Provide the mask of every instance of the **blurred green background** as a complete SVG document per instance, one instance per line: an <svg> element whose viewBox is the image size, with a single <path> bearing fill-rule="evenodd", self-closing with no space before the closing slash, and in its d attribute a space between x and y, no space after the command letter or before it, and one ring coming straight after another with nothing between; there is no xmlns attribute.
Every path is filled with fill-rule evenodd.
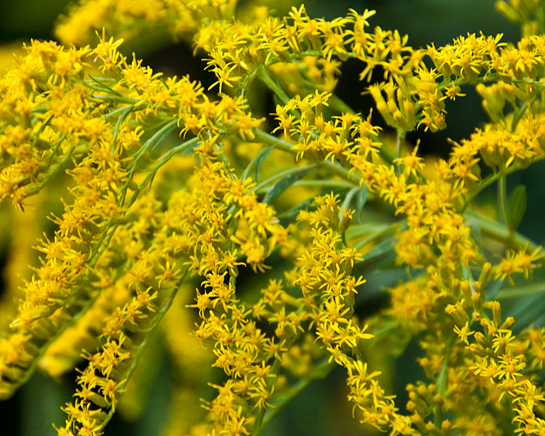
<svg viewBox="0 0 545 436"><path fill-rule="evenodd" d="M516 42L519 38L519 29L494 11L494 0L378 0L360 1L338 0L313 0L306 3L308 15L330 19L345 14L350 7L357 10L376 9L378 14L370 20L372 26L378 25L384 29L398 29L400 33L409 35L409 44L415 47L424 47L433 41L437 47L452 42L453 38L469 33L504 34L503 41ZM340 369L314 384L284 410L264 431L264 436L282 435L345 436L365 434L351 415L349 407L341 407L337 402L346 395L343 374ZM65 416L58 407L69 401L74 389L73 379L56 382L38 372L13 398L0 404L0 434L8 436L44 436L56 434L50 423L62 424ZM65 11L68 2L64 0L0 0L0 43L24 42L32 38L51 39L53 25L58 15ZM421 131L409 136L409 140L421 139L421 152L447 157L449 149L448 138L458 141L467 137L486 120L475 91L463 88L468 97L447 103L447 130L432 135ZM154 376L146 412L137 423L127 424L115 418L106 429L105 435L157 436L166 419L170 395L169 361L164 361ZM206 84L213 83L213 79L202 70L204 63L190 57L191 50L179 44L160 48L156 51L136 51L137 56L158 71L166 71L179 75L188 74ZM529 170L509 177L508 190L520 183L526 184L528 196L528 210L520 229L522 233L533 237L536 242L542 243L545 237L545 228L542 224L541 212L545 197L542 180L543 165L537 165ZM371 102L353 89L364 89L357 81L362 65L355 60L344 64L337 94L357 111L368 113ZM417 350L413 346L405 357L396 363L394 386L403 406L404 386L413 378L418 367L415 361ZM495 191L491 190L480 197L480 201L495 203Z"/></svg>

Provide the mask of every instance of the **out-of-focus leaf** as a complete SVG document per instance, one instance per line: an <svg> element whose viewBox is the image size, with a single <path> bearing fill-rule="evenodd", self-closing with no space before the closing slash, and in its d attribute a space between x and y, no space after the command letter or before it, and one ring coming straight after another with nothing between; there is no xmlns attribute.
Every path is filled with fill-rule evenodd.
<svg viewBox="0 0 545 436"><path fill-rule="evenodd" d="M66 417L58 405L63 404L70 401L70 389L56 382L42 373L37 371L21 389L21 414L28 419L22 419L21 424L20 435L25 436L40 436L53 434L53 430L49 431L52 427L52 423L59 427L63 425ZM11 434L8 429L7 434ZM9 430L9 422L7 427Z"/></svg>
<svg viewBox="0 0 545 436"><path fill-rule="evenodd" d="M242 174L240 179L244 180L247 178L251 170L251 169L255 167L255 177L254 181L257 181L258 177L258 173L263 162L270 153L273 150L274 146L267 146L258 152L257 154L248 165Z"/></svg>
<svg viewBox="0 0 545 436"><path fill-rule="evenodd" d="M545 282L535 283L527 285L511 287L505 288L499 291L495 297L497 299L503 299L520 297L525 296L533 295L541 293L545 293Z"/></svg>
<svg viewBox="0 0 545 436"><path fill-rule="evenodd" d="M254 181L256 181L257 183L258 178L258 174L261 166L263 162L269 154L270 154L274 147L273 146L269 146L260 151L256 157L255 168L255 177Z"/></svg>
<svg viewBox="0 0 545 436"><path fill-rule="evenodd" d="M520 185L515 188L509 200L509 214L508 223L510 231L515 231L519 225L526 211L527 205L527 200L526 189L524 185Z"/></svg>
<svg viewBox="0 0 545 436"><path fill-rule="evenodd" d="M288 219L296 217L298 213L302 210L306 210L309 209L314 200L314 197L310 197L312 198L309 198L285 212L280 215L279 216L280 219Z"/></svg>
<svg viewBox="0 0 545 436"><path fill-rule="evenodd" d="M381 242L374 246L373 248L363 255L364 262L374 260L378 258L383 255L389 254L390 256L393 255L395 257L394 245L391 240L387 239L387 240Z"/></svg>
<svg viewBox="0 0 545 436"><path fill-rule="evenodd" d="M350 226L346 233L347 239L356 238L369 233L381 232L387 229L392 226L387 224L374 222L366 222L368 223L357 224Z"/></svg>
<svg viewBox="0 0 545 436"><path fill-rule="evenodd" d="M482 236L481 227L477 224L471 224L470 229L471 229L471 233L476 243L480 246L482 245Z"/></svg>
<svg viewBox="0 0 545 436"><path fill-rule="evenodd" d="M357 220L361 220L361 218L364 206L368 197L369 192L367 186L364 186L358 193L356 196L356 211L355 216L359 219Z"/></svg>

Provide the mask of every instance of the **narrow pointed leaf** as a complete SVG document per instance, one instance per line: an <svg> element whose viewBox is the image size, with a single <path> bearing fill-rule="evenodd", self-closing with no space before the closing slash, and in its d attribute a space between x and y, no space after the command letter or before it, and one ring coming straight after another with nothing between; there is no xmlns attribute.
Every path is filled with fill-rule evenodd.
<svg viewBox="0 0 545 436"><path fill-rule="evenodd" d="M247 178L251 170L251 169L255 167L255 177L254 181L257 181L258 175L259 170L262 164L265 159L270 153L275 146L268 146L259 151L259 152L252 160L248 165L242 174L241 178L244 180Z"/></svg>
<svg viewBox="0 0 545 436"><path fill-rule="evenodd" d="M364 206L368 197L369 192L367 186L364 186L358 193L356 197L356 212L355 216L359 218L361 221L361 217L363 210Z"/></svg>
<svg viewBox="0 0 545 436"><path fill-rule="evenodd" d="M290 174L284 177L272 186L272 188L268 191L263 200L264 203L270 203L273 199L277 197L281 194L292 185L296 182L303 178L311 172L316 170L313 168L303 171L299 172Z"/></svg>
<svg viewBox="0 0 545 436"><path fill-rule="evenodd" d="M524 185L520 185L516 187L509 200L509 227L510 231L515 231L519 225L526 211L527 205L527 200L526 189Z"/></svg>
<svg viewBox="0 0 545 436"><path fill-rule="evenodd" d="M255 164L255 177L254 181L257 182L258 178L258 174L261 166L264 161L272 151L274 148L273 146L269 146L260 151L260 153L255 157L257 158Z"/></svg>

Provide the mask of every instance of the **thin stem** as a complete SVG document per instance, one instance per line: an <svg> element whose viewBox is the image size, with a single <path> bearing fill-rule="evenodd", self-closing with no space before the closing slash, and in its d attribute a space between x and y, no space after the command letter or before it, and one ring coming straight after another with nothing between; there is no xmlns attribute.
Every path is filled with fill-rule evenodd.
<svg viewBox="0 0 545 436"><path fill-rule="evenodd" d="M256 155L252 160L247 166L245 170L243 172L240 178L245 181L247 177L248 177L251 170L258 165L258 161L260 163L272 150L275 146L270 145L266 147L265 147L258 153ZM256 180L255 180L257 183L257 173L256 174Z"/></svg>
<svg viewBox="0 0 545 436"><path fill-rule="evenodd" d="M511 127L511 132L515 132L516 127L518 123L522 117L527 108L531 103L537 99L537 94L536 96L529 100L525 101L523 105L519 108L517 109L515 106L515 113L514 111Z"/></svg>
<svg viewBox="0 0 545 436"><path fill-rule="evenodd" d="M275 146L278 149L289 152L296 155L297 151L293 149L293 144L286 141L280 139L259 129L254 129L253 132L257 140L260 142Z"/></svg>
<svg viewBox="0 0 545 436"><path fill-rule="evenodd" d="M67 162L71 159L75 148L73 145L67 150L63 158L54 164L51 164L53 157L57 156L56 152L59 148L61 143L64 139L64 136L55 146L55 147L48 159L47 165L48 169L40 183L37 185L37 189L36 193L40 191L45 187L49 181L63 166ZM30 191L28 194L30 195Z"/></svg>
<svg viewBox="0 0 545 436"><path fill-rule="evenodd" d="M467 224L474 224L480 227L482 234L513 248L518 248L527 247L531 250L536 250L539 246L534 241L516 232L511 232L506 225L494 220L483 216L483 215L471 208L468 208L464 214Z"/></svg>
<svg viewBox="0 0 545 436"><path fill-rule="evenodd" d="M283 104L287 104L290 99L283 89L268 75L264 68L261 68L258 73L258 76L269 89L274 92L277 97L281 100Z"/></svg>
<svg viewBox="0 0 545 436"><path fill-rule="evenodd" d="M149 174L145 178L135 190L127 203L124 207L128 208L136 201L137 197L142 190L152 181L156 174L159 169L168 162L175 155L181 153L194 145L200 141L200 139L196 137L181 144L173 148L166 153L149 171Z"/></svg>
<svg viewBox="0 0 545 436"><path fill-rule="evenodd" d="M487 187L503 176L511 174L523 168L523 165L520 163L515 163L507 168L503 168L479 182L478 186L473 190L464 203L461 208L459 212L463 214L466 209L473 200ZM545 160L545 154L527 160L524 165L524 168L528 166L537 162Z"/></svg>
<svg viewBox="0 0 545 436"><path fill-rule="evenodd" d="M118 206L122 206L125 202L128 187L132 182L135 174L138 170L138 165L141 159L143 158L150 148L154 148L176 128L178 121L179 120L175 119L168 123L159 130L149 139L142 146L133 156L133 160L129 164L127 168L129 168L127 181L121 190L118 202Z"/></svg>
<svg viewBox="0 0 545 436"><path fill-rule="evenodd" d="M454 340L455 334L453 333L450 337L448 341L446 347L445 358L440 372L438 378L436 385L438 394L443 396L448 386L448 369L450 357L450 354ZM441 428L443 421L443 412L442 407L439 403L435 408L434 412L435 416L434 419L434 423L437 428Z"/></svg>
<svg viewBox="0 0 545 436"><path fill-rule="evenodd" d="M362 181L361 177L355 174L351 175L349 170L343 167L339 164L337 164L327 161L322 161L314 163L322 168L327 170L332 173L337 175L346 180L351 182L355 185ZM280 139L274 136L257 129L254 132L257 139L261 142L272 145L281 150L289 152L296 155L298 151L293 149L293 145L286 141Z"/></svg>
<svg viewBox="0 0 545 436"><path fill-rule="evenodd" d="M265 67L261 66L256 70L251 73L251 74L247 75L243 81L239 86L240 93L241 97L245 99L247 98L246 96L248 92L249 87L255 78L259 76L259 72Z"/></svg>
<svg viewBox="0 0 545 436"><path fill-rule="evenodd" d="M180 285L174 288L165 304L161 309L153 320L152 325L146 331L146 335L145 337L139 346L134 359L130 367L125 376L124 382L120 384L120 388L125 387L134 372L143 353L153 333L164 317L172 305L178 291L182 285L189 270L188 267L180 280ZM120 394L110 409L107 416L101 425L101 431L108 423L114 414L115 406L123 396L124 391L118 391Z"/></svg>
<svg viewBox="0 0 545 436"><path fill-rule="evenodd" d="M486 221L484 216L476 211L468 208L470 203L480 192L503 176L513 173L523 167L519 162L518 162L493 174L481 181L477 188L471 193L461 208L459 213L469 215L473 221L479 225L485 234L510 246L514 243L518 246L523 246L529 243L529 248L533 249L537 248L537 244L525 237L515 232L511 238L508 228L499 223ZM283 140L257 129L254 132L258 140L264 143L273 145L277 148L297 155L297 150L293 150L293 145ZM361 177L356 174L351 175L348 169L330 162L319 162L320 166L332 172L347 181L360 184ZM381 149L381 157L385 158L388 162L393 162L394 157L391 151L385 145ZM529 163L534 163L545 160L545 154L531 159ZM370 237L380 236L378 235L372 235ZM423 176L421 180L426 180ZM357 245L361 246L361 242Z"/></svg>
<svg viewBox="0 0 545 436"><path fill-rule="evenodd" d="M257 436L260 432L264 425L264 418L266 409L264 405L258 412L255 418L251 434L250 436ZM270 375L277 375L280 370L281 366L281 360L278 356L274 362L270 371ZM272 384L270 376L267 380L267 388L270 388Z"/></svg>

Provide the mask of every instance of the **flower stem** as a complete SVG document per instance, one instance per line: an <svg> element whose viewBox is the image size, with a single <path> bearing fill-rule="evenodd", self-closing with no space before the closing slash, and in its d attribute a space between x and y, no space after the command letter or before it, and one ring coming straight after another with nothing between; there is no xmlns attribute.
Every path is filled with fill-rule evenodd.
<svg viewBox="0 0 545 436"><path fill-rule="evenodd" d="M146 335L145 337L139 346L133 361L125 376L125 382L119 387L123 388L128 382L134 372L147 345L153 333L164 317L172 305L178 291L182 285L189 270L188 267L180 280L180 285L174 288L169 296L169 298L153 320L151 326L146 331ZM115 405L113 405L101 426L100 430L104 429L104 428L114 415ZM116 398L115 404L117 404L122 397L124 390L121 389L119 398Z"/></svg>
<svg viewBox="0 0 545 436"><path fill-rule="evenodd" d="M264 419L266 411L266 407L264 405L258 412L255 419L252 429L251 436L257 436L260 432L263 427L266 423ZM273 375L277 375L280 370L281 366L281 360L278 356L274 362L271 369L270 374ZM267 387L270 388L271 383L270 378L267 381Z"/></svg>

